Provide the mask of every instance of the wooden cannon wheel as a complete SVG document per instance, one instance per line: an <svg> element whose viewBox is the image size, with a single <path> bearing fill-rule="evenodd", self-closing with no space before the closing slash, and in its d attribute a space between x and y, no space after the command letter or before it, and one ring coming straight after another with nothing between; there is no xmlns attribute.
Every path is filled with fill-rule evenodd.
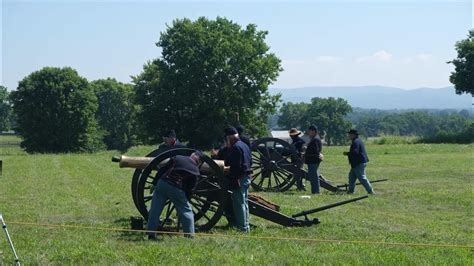
<svg viewBox="0 0 474 266"><path fill-rule="evenodd" d="M285 191L292 187L296 181L294 176L298 169L295 164L294 161L298 159L296 149L290 144L282 139L274 138L262 138L252 142L252 155L253 163L252 167L253 173L251 186L257 191Z"/></svg>
<svg viewBox="0 0 474 266"><path fill-rule="evenodd" d="M203 162L210 166L210 173L202 174L198 179L195 191L190 200L191 205L193 210L196 230L206 231L211 229L217 223L224 213L224 207L226 198L225 195L226 191L222 189L224 180L224 175L222 169L210 158L204 155ZM179 148L166 151L155 157L141 173L137 185L136 192L137 208L144 218L148 220L148 211L151 205L151 201L153 193L153 189L161 163L177 155L188 156L196 150L185 148ZM160 226L166 230L179 230L178 217L174 204L168 200L162 213L160 221Z"/></svg>
<svg viewBox="0 0 474 266"><path fill-rule="evenodd" d="M143 169L135 169L135 171L134 171L131 183L131 193L133 201L137 209L139 208L138 200L136 196L138 195L137 190L140 177L142 173ZM155 157L164 152L166 150L159 149L157 149L146 155L146 157Z"/></svg>

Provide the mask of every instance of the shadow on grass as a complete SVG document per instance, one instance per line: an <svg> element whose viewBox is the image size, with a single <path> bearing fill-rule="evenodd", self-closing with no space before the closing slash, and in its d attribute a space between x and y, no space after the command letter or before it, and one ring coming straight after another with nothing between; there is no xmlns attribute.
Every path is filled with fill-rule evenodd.
<svg viewBox="0 0 474 266"><path fill-rule="evenodd" d="M118 240L136 242L140 242L145 240L145 232L135 231L121 231L117 232L118 237L117 238ZM126 217L128 218L123 217L125 218L120 218L114 221L113 224L114 222L115 227L120 228L133 230L137 230L139 228L133 228L132 225L132 217ZM145 230L143 226L143 223L142 225L142 229Z"/></svg>

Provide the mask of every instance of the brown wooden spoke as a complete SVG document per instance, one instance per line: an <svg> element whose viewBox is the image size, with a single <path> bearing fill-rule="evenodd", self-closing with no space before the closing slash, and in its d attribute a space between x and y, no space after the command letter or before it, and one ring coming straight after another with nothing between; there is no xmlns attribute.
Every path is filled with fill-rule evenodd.
<svg viewBox="0 0 474 266"><path fill-rule="evenodd" d="M175 206L168 200L165 204L166 212L164 218L165 219L162 219L160 226L162 228L164 228L167 221L171 220L171 216L173 212L174 210L175 212Z"/></svg>
<svg viewBox="0 0 474 266"><path fill-rule="evenodd" d="M263 154L259 153L260 156L258 156L254 153L252 153L252 161L253 159L254 163L261 164L262 162L261 157L262 159Z"/></svg>
<svg viewBox="0 0 474 266"><path fill-rule="evenodd" d="M257 149L255 150L260 156L260 158L266 158L269 156L264 155L260 150L260 148L263 148L261 147L257 147Z"/></svg>
<svg viewBox="0 0 474 266"><path fill-rule="evenodd" d="M195 216L195 222L201 218L204 217L209 221L212 219L206 214L209 211L215 213L216 211L217 210L213 208L209 208L209 207L204 205L200 205L196 202L191 202L191 205L199 212L194 212L194 209L193 212Z"/></svg>
<svg viewBox="0 0 474 266"><path fill-rule="evenodd" d="M280 183L279 176L277 174L279 173L275 172L273 173L274 177L274 178L276 185L277 188L281 186L281 181Z"/></svg>
<svg viewBox="0 0 474 266"><path fill-rule="evenodd" d="M268 178L267 189L271 190L272 186L271 184L272 182L271 181L272 179L270 174L270 178Z"/></svg>
<svg viewBox="0 0 474 266"><path fill-rule="evenodd" d="M280 172L276 171L275 172L274 174L276 174L274 175L282 179L284 181L279 183L279 187L282 185L286 184L288 182L284 175L283 176Z"/></svg>
<svg viewBox="0 0 474 266"><path fill-rule="evenodd" d="M260 170L255 173L251 175L255 178L261 174L263 170Z"/></svg>

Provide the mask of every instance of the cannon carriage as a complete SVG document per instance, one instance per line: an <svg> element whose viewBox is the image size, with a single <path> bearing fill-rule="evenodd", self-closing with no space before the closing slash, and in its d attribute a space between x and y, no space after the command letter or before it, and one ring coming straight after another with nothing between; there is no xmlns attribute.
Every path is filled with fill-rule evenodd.
<svg viewBox="0 0 474 266"><path fill-rule="evenodd" d="M255 191L278 192L283 192L288 190L297 182L297 177L301 177L308 180L308 172L297 166L302 164L301 160L294 146L282 139L269 137L267 138L261 138L254 141L251 148L252 152L253 165L252 167L253 173L251 186ZM348 184L336 185L320 174L319 179L321 187L332 192L346 192L348 188ZM388 179L373 180L371 183L386 181Z"/></svg>
<svg viewBox="0 0 474 266"><path fill-rule="evenodd" d="M203 162L200 166L200 174L194 192L189 200L194 213L195 226L197 230L204 231L212 229L224 215L229 221L232 215L230 206L231 194L232 192L227 189L227 180L224 173L228 170L224 165L224 161L214 160L204 155ZM152 152L145 157L129 157L125 156L115 157L112 160L119 163L119 167L127 167L136 169L133 175L131 187L133 200L137 209L144 219L148 220L148 213L151 203L154 187L160 175L160 170L165 165L168 160L177 155L188 156L196 150L185 148L179 148L165 151L156 150ZM254 215L284 226L308 226L320 223L318 218L311 219L307 215L346 204L366 198L368 196L363 196L305 211L289 216L278 211L278 206L254 195L249 195L249 210L250 214ZM179 223L174 205L170 200L166 204L160 220L160 228L167 230L179 231Z"/></svg>

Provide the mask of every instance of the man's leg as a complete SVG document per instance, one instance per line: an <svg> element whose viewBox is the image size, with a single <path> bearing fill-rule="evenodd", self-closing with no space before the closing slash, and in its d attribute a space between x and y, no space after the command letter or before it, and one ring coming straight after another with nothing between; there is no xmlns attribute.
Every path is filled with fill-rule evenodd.
<svg viewBox="0 0 474 266"><path fill-rule="evenodd" d="M183 231L187 237L193 237L195 232L194 223L194 213L192 212L192 208L189 203L183 190L177 188L170 185L169 190L169 195L172 202L175 206L179 215L180 221L182 223Z"/></svg>
<svg viewBox="0 0 474 266"><path fill-rule="evenodd" d="M305 190L305 187L303 183L303 171L302 171L295 173L295 177L297 182L297 189L300 190ZM296 166L301 169L303 168L303 162L302 160L298 160Z"/></svg>
<svg viewBox="0 0 474 266"><path fill-rule="evenodd" d="M242 183L244 183L245 182L241 182L241 186L240 188L232 190L232 201L234 213L235 221L235 225L238 229L246 232L248 229L246 226L246 209L245 188L243 188Z"/></svg>
<svg viewBox="0 0 474 266"><path fill-rule="evenodd" d="M320 188L318 172L318 168L319 164L308 164L308 175L311 185L311 192L314 194L319 194L320 192Z"/></svg>
<svg viewBox="0 0 474 266"><path fill-rule="evenodd" d="M165 185L166 187L166 182L160 179L157 184L155 188L153 193L151 206L150 208L148 220L147 225L147 230L150 231L156 231L158 226L159 218L163 209L167 199ZM152 237L156 236L156 233L148 232L147 234Z"/></svg>
<svg viewBox="0 0 474 266"><path fill-rule="evenodd" d="M244 224L245 230L243 231L249 232L250 230L250 224L249 222L250 218L248 202L248 190L251 182L249 176L245 176L242 181L241 184L241 189L243 193L244 197Z"/></svg>
<svg viewBox="0 0 474 266"><path fill-rule="evenodd" d="M354 193L355 187L355 183L357 178L355 173L354 168L351 168L351 169L348 175L349 186L348 187L348 193Z"/></svg>
<svg viewBox="0 0 474 266"><path fill-rule="evenodd" d="M367 192L367 193L371 194L373 193L373 189L367 177L365 171L366 165L367 164L363 163L354 168L356 177L358 178L360 182L364 187Z"/></svg>

